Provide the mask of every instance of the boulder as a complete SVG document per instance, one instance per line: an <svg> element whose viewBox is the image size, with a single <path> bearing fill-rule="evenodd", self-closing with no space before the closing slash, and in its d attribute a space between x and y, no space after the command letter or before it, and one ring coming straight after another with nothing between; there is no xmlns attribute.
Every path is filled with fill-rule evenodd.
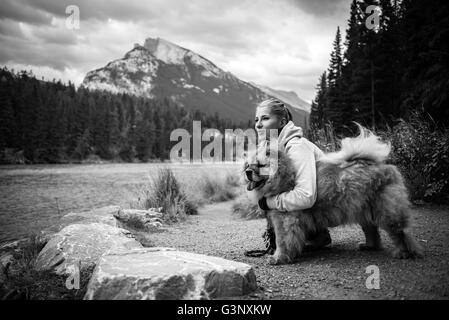
<svg viewBox="0 0 449 320"><path fill-rule="evenodd" d="M91 223L89 224L73 224L64 228L59 232L53 235L37 257L35 267L38 270L53 270L58 274L69 274L74 265L81 268L95 265L99 257L110 250L125 250L143 247L140 243L133 239L129 231L123 229L100 223Z"/></svg>
<svg viewBox="0 0 449 320"><path fill-rule="evenodd" d="M154 231L161 230L163 226L162 223L162 219L163 215L160 211L152 210L123 209L121 209L116 213L114 214L115 218L121 222L124 226L139 230L150 231Z"/></svg>
<svg viewBox="0 0 449 320"><path fill-rule="evenodd" d="M156 299L204 299L241 296L249 293L257 289L255 273L249 265L216 257L180 251L168 248L145 248L120 252L113 252L104 255L100 258L88 285L84 299L93 300L127 299L131 300Z"/></svg>
<svg viewBox="0 0 449 320"><path fill-rule="evenodd" d="M108 225L115 227L120 227L120 223L116 219L114 216L120 209L120 206L108 206L100 208L81 212L71 212L66 214L60 218L59 223L54 225L41 232L50 236L58 232L65 227L72 224L81 224L100 223Z"/></svg>

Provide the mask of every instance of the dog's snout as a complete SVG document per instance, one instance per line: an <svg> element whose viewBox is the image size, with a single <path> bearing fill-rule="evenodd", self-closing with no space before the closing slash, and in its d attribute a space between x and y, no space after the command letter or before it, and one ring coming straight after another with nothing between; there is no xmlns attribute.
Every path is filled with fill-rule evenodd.
<svg viewBox="0 0 449 320"><path fill-rule="evenodd" d="M246 170L245 173L249 181L250 180L251 182L252 178L252 170Z"/></svg>

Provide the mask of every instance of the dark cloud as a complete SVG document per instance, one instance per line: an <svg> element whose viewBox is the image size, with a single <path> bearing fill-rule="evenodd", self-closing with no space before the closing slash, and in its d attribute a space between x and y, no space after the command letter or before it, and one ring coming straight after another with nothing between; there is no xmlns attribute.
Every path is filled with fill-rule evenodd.
<svg viewBox="0 0 449 320"><path fill-rule="evenodd" d="M12 61L16 63L26 64L40 66L47 66L58 70L62 70L67 67L71 67L82 64L86 57L80 54L76 47L71 48L66 46L62 46L57 44L51 44L20 39L13 39L0 35L0 41L8 44L0 49L0 63L4 64Z"/></svg>
<svg viewBox="0 0 449 320"><path fill-rule="evenodd" d="M217 16L209 14L210 15L197 15L187 16L181 19L174 19L170 24L164 23L163 18L147 23L152 26L157 25L165 25L165 32L174 35L179 35L180 40L186 38L198 43L206 43L209 49L220 51L224 48L233 54L238 54L242 52L249 53L253 50L259 48L260 37L269 32L269 26L261 21L229 16L225 15ZM171 38L170 41L176 41L176 38Z"/></svg>
<svg viewBox="0 0 449 320"><path fill-rule="evenodd" d="M330 16L337 15L341 14L343 12L349 12L350 4L353 0L287 0L292 2L302 10L307 13L320 17Z"/></svg>
<svg viewBox="0 0 449 320"><path fill-rule="evenodd" d="M121 21L136 21L146 19L151 19L158 14L163 14L162 10L157 11L160 6L157 5L160 1L154 1L155 5L154 7L151 2L131 0L126 1L120 0L60 0L56 1L52 0L23 0L31 7L50 13L57 17L63 17L67 16L66 11L67 6L76 5L80 10L80 16L81 20L86 20L93 19L101 21L105 21L109 19L113 19Z"/></svg>
<svg viewBox="0 0 449 320"><path fill-rule="evenodd" d="M30 0L0 0L0 19L9 19L36 25L43 24L50 24L53 17L63 18L68 16L66 9L68 6L75 5L79 7L81 20L87 20L91 19L95 20L104 21L111 19L123 21L138 21L148 19L153 19L156 15L167 14L163 10L162 4L154 6L147 2L143 1L129 0L127 1L117 0Z"/></svg>
<svg viewBox="0 0 449 320"><path fill-rule="evenodd" d="M43 27L41 28L37 28L32 31L33 36L39 39L44 43L60 45L76 45L78 42L75 33L70 30L66 28L50 27Z"/></svg>
<svg viewBox="0 0 449 320"><path fill-rule="evenodd" d="M20 26L19 22L5 19L6 20L0 20L0 34L9 37L20 38L24 38L25 36Z"/></svg>
<svg viewBox="0 0 449 320"><path fill-rule="evenodd" d="M24 22L36 25L45 24L50 24L51 20L51 15L44 11L40 10L36 10L36 8L29 4L24 1L10 0L1 0L0 5L0 19L11 19L9 20Z"/></svg>

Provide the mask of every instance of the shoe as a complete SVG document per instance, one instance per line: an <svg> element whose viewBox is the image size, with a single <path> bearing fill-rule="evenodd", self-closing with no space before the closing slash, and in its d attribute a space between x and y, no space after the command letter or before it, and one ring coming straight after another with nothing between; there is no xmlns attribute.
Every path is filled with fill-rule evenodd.
<svg viewBox="0 0 449 320"><path fill-rule="evenodd" d="M303 249L303 251L315 251L327 246L332 242L328 228L317 232L307 239L307 243Z"/></svg>

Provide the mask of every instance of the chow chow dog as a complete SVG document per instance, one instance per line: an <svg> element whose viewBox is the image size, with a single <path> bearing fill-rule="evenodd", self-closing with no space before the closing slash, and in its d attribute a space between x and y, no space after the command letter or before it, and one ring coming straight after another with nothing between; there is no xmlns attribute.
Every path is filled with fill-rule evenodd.
<svg viewBox="0 0 449 320"><path fill-rule="evenodd" d="M400 258L422 257L422 250L406 230L410 222L410 205L407 191L402 176L396 166L384 163L390 152L390 145L381 141L380 138L359 124L360 135L353 138L346 138L341 141L341 150L327 154L317 162L317 199L313 207L309 209L290 212L280 212L276 210L268 210L265 215L274 228L276 249L269 259L269 264L283 264L290 263L300 256L305 244L306 235L327 228L347 224L360 224L365 235L366 242L360 245L360 250L381 250L381 241L379 227L385 230L392 240L395 248L392 256ZM269 197L293 189L295 185L295 170L290 159L279 144L277 151L277 158L273 151L269 156L267 150L259 147L257 151L244 155L244 165L243 176L247 185L247 190L252 193L255 201L264 196ZM261 168L271 167L270 174L261 174Z"/></svg>

